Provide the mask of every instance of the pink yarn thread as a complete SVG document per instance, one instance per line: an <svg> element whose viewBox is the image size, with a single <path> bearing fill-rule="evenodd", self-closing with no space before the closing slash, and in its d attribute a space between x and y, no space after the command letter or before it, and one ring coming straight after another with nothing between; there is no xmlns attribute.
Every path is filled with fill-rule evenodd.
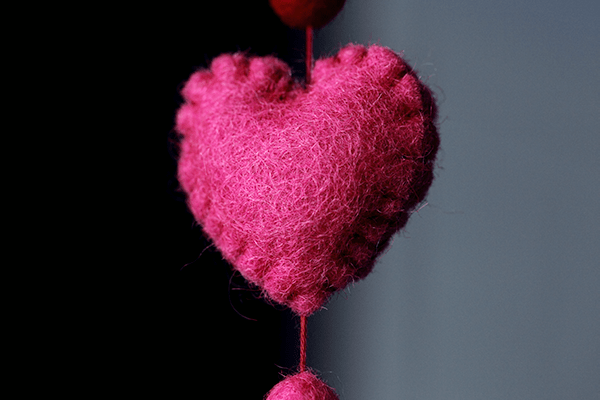
<svg viewBox="0 0 600 400"><path fill-rule="evenodd" d="M365 276L371 271L377 256L386 248L393 234L405 225L412 209L423 200L432 181L435 156L439 141L435 126L435 107L430 93L407 64L390 49L378 46L347 45L336 56L316 61L310 84L304 88L292 80L289 66L274 57L248 57L243 54L221 55L212 62L210 70L201 70L192 75L182 91L185 102L177 114L176 129L182 136L178 175L193 214L225 257L246 279L262 288L271 299L288 306L301 315L308 315L322 307L332 293Z"/></svg>
<svg viewBox="0 0 600 400"><path fill-rule="evenodd" d="M307 320L306 322L307 317L303 314L300 318L300 349L299 372L304 372L306 369L306 356L307 334Z"/></svg>
<svg viewBox="0 0 600 400"><path fill-rule="evenodd" d="M311 372L305 371L288 377L281 381L273 387L266 397L266 400L340 400L333 389L328 386Z"/></svg>

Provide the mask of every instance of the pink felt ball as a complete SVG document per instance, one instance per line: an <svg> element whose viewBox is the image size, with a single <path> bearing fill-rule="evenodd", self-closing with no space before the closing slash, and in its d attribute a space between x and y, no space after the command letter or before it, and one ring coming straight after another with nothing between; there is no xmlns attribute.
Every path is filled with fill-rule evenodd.
<svg viewBox="0 0 600 400"><path fill-rule="evenodd" d="M306 371L288 377L274 386L267 396L265 400L340 400L335 391L310 372Z"/></svg>
<svg viewBox="0 0 600 400"><path fill-rule="evenodd" d="M346 0L269 0L271 6L275 12L286 25L296 28L305 28L310 26L317 28L321 27L325 25L336 16L343 6Z"/></svg>
<svg viewBox="0 0 600 400"><path fill-rule="evenodd" d="M311 82L305 89L293 80L288 65L273 57L249 57L243 54L223 55L213 60L210 70L201 70L192 75L182 91L186 103L178 110L176 129L182 135L178 176L192 212L227 260L248 280L257 285L274 301L288 306L301 315L308 315L322 307L331 294L370 273L378 255L386 248L393 234L405 225L415 206L423 200L432 181L435 158L439 140L435 125L436 112L431 94L408 65L392 50L379 46L347 45L336 56L316 61Z"/></svg>

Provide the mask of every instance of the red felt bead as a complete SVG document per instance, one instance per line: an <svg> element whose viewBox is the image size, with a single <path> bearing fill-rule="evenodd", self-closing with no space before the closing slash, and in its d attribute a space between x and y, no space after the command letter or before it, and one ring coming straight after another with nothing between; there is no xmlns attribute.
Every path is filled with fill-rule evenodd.
<svg viewBox="0 0 600 400"><path fill-rule="evenodd" d="M334 18L344 5L345 0L269 0L271 7L284 23L293 28L300 28L313 27L318 28L325 25Z"/></svg>

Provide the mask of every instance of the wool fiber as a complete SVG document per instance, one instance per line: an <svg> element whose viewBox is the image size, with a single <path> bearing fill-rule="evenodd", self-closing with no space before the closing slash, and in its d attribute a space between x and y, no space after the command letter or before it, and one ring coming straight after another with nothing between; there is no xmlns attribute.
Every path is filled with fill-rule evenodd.
<svg viewBox="0 0 600 400"><path fill-rule="evenodd" d="M432 95L402 58L390 49L375 45L368 48L350 44L334 56L316 61L310 84L304 86L293 79L289 67L276 57L253 57L240 53L222 55L213 60L210 69L197 71L189 79L182 91L185 102L178 111L175 127L181 136L178 176L194 216L228 261L249 281L259 286L270 299L290 307L300 315L309 315L323 306L331 294L364 277L371 271L378 255L386 248L393 234L403 227L415 206L423 200L433 179L433 170L439 139L435 125L436 112Z"/></svg>
<svg viewBox="0 0 600 400"><path fill-rule="evenodd" d="M311 372L305 371L288 377L274 386L266 397L266 400L339 400L339 398L333 389L328 386Z"/></svg>

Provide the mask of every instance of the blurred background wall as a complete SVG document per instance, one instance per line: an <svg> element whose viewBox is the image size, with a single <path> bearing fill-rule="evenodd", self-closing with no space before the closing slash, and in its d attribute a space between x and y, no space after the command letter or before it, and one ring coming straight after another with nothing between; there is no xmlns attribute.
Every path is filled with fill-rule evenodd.
<svg viewBox="0 0 600 400"><path fill-rule="evenodd" d="M315 33L315 56L331 55L348 42L381 44L402 53L438 97L441 144L436 175L426 206L416 213L371 274L334 298L324 310L309 318L308 364L339 392L341 400L436 399L600 399L600 110L600 3L592 1L349 0L334 22ZM172 130L167 148L167 257L173 279L169 281L172 338L166 342L173 356L169 367L177 377L174 386L200 394L227 376L226 398L260 399L284 374L292 373L297 361L297 320L286 311L269 306L224 263L193 222L175 180L176 141ZM162 25L163 59L157 72L159 97L165 101L162 131L170 132L182 82L197 68L205 68L218 53L246 50L259 55L276 54L292 65L297 76L303 76L303 34L284 27L270 11L265 1L236 2L186 8L170 5L177 17Z"/></svg>
<svg viewBox="0 0 600 400"><path fill-rule="evenodd" d="M348 0L344 9L332 23L316 33L316 53L330 54L346 42L378 43L402 53L438 96L441 143L436 179L430 191L427 206L417 212L369 277L333 300L325 310L309 320L309 364L320 370L344 399L600 399L600 17L600 2L590 1Z"/></svg>

